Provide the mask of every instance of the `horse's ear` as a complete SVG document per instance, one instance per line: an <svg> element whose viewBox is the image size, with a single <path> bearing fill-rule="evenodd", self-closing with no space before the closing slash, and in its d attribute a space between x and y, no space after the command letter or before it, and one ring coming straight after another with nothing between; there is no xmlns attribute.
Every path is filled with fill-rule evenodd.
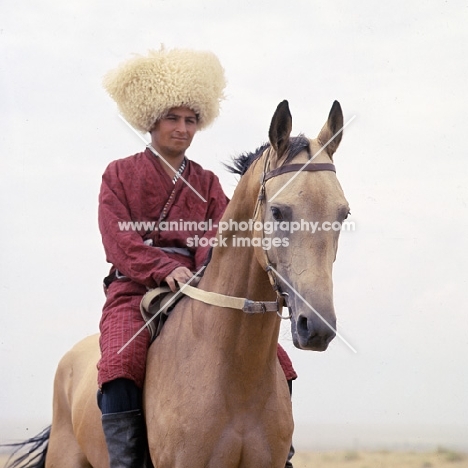
<svg viewBox="0 0 468 468"><path fill-rule="evenodd" d="M327 145L325 150L331 158L341 142L343 131L342 133L343 123L343 115L341 107L338 101L334 101L327 121L320 132L317 138L321 146Z"/></svg>
<svg viewBox="0 0 468 468"><path fill-rule="evenodd" d="M283 156L287 149L289 144L289 138L292 128L292 117L289 108L288 101L284 100L278 105L271 122L269 132L269 139L272 146L276 152L279 160Z"/></svg>

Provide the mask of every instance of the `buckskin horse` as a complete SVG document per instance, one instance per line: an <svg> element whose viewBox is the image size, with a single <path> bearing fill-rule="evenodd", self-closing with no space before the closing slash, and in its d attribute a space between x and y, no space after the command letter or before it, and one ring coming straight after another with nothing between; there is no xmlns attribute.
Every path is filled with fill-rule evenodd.
<svg viewBox="0 0 468 468"><path fill-rule="evenodd" d="M175 306L160 335L149 348L144 394L144 407L151 459L156 468L235 468L284 468L291 442L293 430L292 410L286 380L277 360L276 350L280 326L281 301L285 301L289 311L293 344L300 349L324 351L335 336L336 319L332 291L332 267L336 256L339 231L330 229L316 230L313 234L306 230L285 230L280 227L304 220L325 223L342 223L349 213L349 207L335 173L333 156L342 138L343 115L338 101L333 102L328 119L316 138L310 140L304 136L290 138L292 120L287 100L278 105L269 127L269 142L253 153L245 154L235 160L233 170L242 176L220 224L225 221L229 228L218 235L218 245L213 248L212 257L198 286L210 298L218 293L228 298L246 298L245 307L212 305L217 301L193 299L185 295ZM44 442L46 449L29 466L53 468L107 468L109 463L96 400L96 364L99 358L98 336L91 336L80 342L61 359L54 382L53 420L49 429L30 441L38 447ZM250 220L254 228L245 230ZM242 245L235 241L243 237Z"/></svg>

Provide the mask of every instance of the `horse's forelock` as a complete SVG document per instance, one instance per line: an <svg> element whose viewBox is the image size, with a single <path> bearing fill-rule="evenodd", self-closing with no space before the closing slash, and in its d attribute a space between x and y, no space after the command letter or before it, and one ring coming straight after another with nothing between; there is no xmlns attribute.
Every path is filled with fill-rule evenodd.
<svg viewBox="0 0 468 468"><path fill-rule="evenodd" d="M303 151L307 151L309 158L312 156L309 139L303 134L300 134L296 137L290 138L287 157L285 162L289 162L291 160Z"/></svg>

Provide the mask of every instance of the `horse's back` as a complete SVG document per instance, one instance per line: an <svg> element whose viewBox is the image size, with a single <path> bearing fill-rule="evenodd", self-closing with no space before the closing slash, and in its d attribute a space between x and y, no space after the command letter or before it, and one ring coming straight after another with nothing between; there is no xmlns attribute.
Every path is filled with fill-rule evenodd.
<svg viewBox="0 0 468 468"><path fill-rule="evenodd" d="M55 403L64 405L72 410L75 403L81 399L84 393L92 387L97 390L96 377L96 365L99 358L99 335L91 335L82 340L75 345L63 356L58 365L54 382L54 411L55 409Z"/></svg>
<svg viewBox="0 0 468 468"><path fill-rule="evenodd" d="M100 421L100 414L96 403L97 375L96 365L100 356L99 347L99 335L92 335L80 341L63 356L59 363L54 380L53 415L52 425L46 464L47 468L57 467L66 468L73 468L98 467L107 465L107 454L104 443Z"/></svg>

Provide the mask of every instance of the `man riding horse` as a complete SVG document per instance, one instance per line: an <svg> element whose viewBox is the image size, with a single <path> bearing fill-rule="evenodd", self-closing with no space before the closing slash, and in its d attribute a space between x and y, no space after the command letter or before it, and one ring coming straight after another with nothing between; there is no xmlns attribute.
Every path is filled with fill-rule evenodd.
<svg viewBox="0 0 468 468"><path fill-rule="evenodd" d="M189 239L212 239L216 233L216 226L226 208L228 200L216 175L186 157L185 153L197 131L209 126L217 116L225 85L224 70L213 53L177 49L169 50L162 49L131 59L106 76L103 84L126 120L137 130L151 133L151 142L143 152L112 162L104 172L99 199L99 224L107 261L112 265L109 276L105 280L106 298L100 323L100 340L101 358L98 364L98 401L102 414L102 425L108 449L111 467L144 467L146 448L146 432L142 406L142 389L145 377L146 355L151 339L140 312L140 300L147 290L165 283L175 292L178 282L186 283L207 262L209 242L188 243ZM286 352L279 346L278 355L289 384L297 377ZM163 228L172 222L186 221L186 229L172 230Z"/></svg>

